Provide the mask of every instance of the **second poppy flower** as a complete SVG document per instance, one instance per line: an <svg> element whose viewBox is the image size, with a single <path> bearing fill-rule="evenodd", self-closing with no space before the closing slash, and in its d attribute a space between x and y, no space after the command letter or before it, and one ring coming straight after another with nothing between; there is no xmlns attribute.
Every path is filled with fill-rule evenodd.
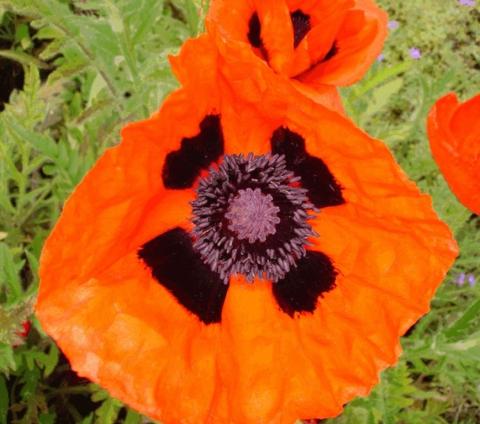
<svg viewBox="0 0 480 424"><path fill-rule="evenodd" d="M387 33L387 15L370 0L336 0L332 1L320 0L213 0L207 20L207 27L227 61L236 69L235 75L237 79L242 71L246 77L258 66L267 66L271 68L271 80L274 74L284 77L277 82L287 79L303 93L332 108L341 109L334 87L352 84L361 78L380 52Z"/></svg>

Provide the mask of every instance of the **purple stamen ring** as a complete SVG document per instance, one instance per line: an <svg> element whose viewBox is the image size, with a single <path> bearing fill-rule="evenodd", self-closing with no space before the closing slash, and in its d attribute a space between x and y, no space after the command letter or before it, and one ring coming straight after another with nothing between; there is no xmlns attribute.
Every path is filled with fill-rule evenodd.
<svg viewBox="0 0 480 424"><path fill-rule="evenodd" d="M284 155L266 155L258 156L226 155L223 161L217 168L211 167L208 175L200 180L197 190L197 197L192 203L194 248L200 255L203 261L227 283L231 275L242 274L251 282L256 277L276 282L284 277L306 253L305 246L309 244L308 238L316 235L308 221L314 216L309 213L318 211L307 197L307 190L299 186L300 178L287 169Z"/></svg>

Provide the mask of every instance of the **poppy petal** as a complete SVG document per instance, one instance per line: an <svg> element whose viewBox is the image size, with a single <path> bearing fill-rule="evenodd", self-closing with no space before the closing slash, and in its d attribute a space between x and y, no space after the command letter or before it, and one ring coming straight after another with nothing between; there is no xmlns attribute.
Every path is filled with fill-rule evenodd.
<svg viewBox="0 0 480 424"><path fill-rule="evenodd" d="M290 14L287 6L283 1L273 0L255 0L255 7L259 17L260 23L262 44L265 50L269 65L276 71L281 72L288 63L293 54L294 48L294 31Z"/></svg>
<svg viewBox="0 0 480 424"><path fill-rule="evenodd" d="M441 171L452 191L456 195L460 202L475 213L480 215L480 181L478 177L480 169L480 124L477 117L480 116L480 94L461 104L454 93L450 93L437 101L430 113L428 119L428 133L432 154Z"/></svg>
<svg viewBox="0 0 480 424"><path fill-rule="evenodd" d="M347 14L355 5L353 0L345 0L328 3L322 2L324 4L309 7L310 12L314 23L313 27L307 37L311 67L322 61L328 60L328 55L332 48L335 44L338 37L338 33ZM297 1L293 3L302 3L302 1Z"/></svg>
<svg viewBox="0 0 480 424"><path fill-rule="evenodd" d="M341 86L349 85L359 80L365 73L380 53L387 34L387 24L388 18L385 12L378 8L372 0L356 0L356 6L346 13L342 23L337 32L334 43L330 44L329 52L314 66L302 74L299 78L304 84L325 84Z"/></svg>
<svg viewBox="0 0 480 424"><path fill-rule="evenodd" d="M220 322L223 304L228 286L220 278L218 274L212 271L202 260L199 254L193 249L192 240L186 231L180 228L174 228L144 244L137 253L150 269L155 279L172 293L180 304L196 315L206 324Z"/></svg>
<svg viewBox="0 0 480 424"><path fill-rule="evenodd" d="M457 254L457 247L447 226L436 217L429 197L422 194L400 169L383 143L372 139L344 117L310 101L289 86L274 86L265 79L265 101L247 103L232 95L236 81L226 81L223 72L217 80L197 66L199 62L207 66L219 58L207 48L208 38L187 42L189 55L183 55L174 62L185 86L170 96L157 114L148 120L126 127L121 144L105 153L71 196L44 247L40 264L40 284L37 313L44 330L57 341L77 372L104 386L115 396L144 413L167 424L213 422L221 424L251 422L291 423L300 418L335 416L354 396L365 395L377 381L381 370L397 361L400 351L399 337L428 309L431 298ZM232 276L224 301L220 321L207 325L178 301L171 289L138 256L139 248L179 227L191 231L188 213L193 190L167 190L161 179L165 157L180 147L182 139L197 136L200 122L208 115L221 115L226 154L268 152L272 134L280 127L302 136L307 154L322 160L342 189L343 204L322 209L310 223L321 236L309 239L312 251L328 257L337 272L334 289L320 293L313 312L288 315L277 303L272 282L255 280L249 284L244 276ZM207 57L193 56L197 43ZM201 290L201 304L213 293ZM214 306L221 298L213 291ZM164 273L167 280L178 273ZM180 246L189 253L188 242Z"/></svg>

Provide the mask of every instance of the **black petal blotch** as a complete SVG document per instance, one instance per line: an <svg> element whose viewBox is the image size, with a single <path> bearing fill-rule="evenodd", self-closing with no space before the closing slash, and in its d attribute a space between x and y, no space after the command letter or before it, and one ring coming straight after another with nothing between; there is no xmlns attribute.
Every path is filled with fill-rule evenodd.
<svg viewBox="0 0 480 424"><path fill-rule="evenodd" d="M196 136L189 138L183 138L181 142L181 148L168 154L165 160L162 172L163 181L166 188L175 189L185 189L191 187L200 173L202 169L207 169L209 165L217 160L224 153L224 140L219 115L209 115L204 118L200 124L200 132Z"/></svg>
<svg viewBox="0 0 480 424"><path fill-rule="evenodd" d="M249 29L247 37L251 45L256 48L260 48L264 46L261 37L261 25L258 14L255 12L251 17L249 21Z"/></svg>
<svg viewBox="0 0 480 424"><path fill-rule="evenodd" d="M209 266L205 264L193 248L192 240L186 231L177 227L160 235L144 244L138 251L138 255L150 269L154 278L172 294L182 306L194 314L205 324L217 323L221 321L221 314L228 287L220 278L218 273L212 271Z"/></svg>
<svg viewBox="0 0 480 424"><path fill-rule="evenodd" d="M291 19L293 27L294 35L294 47L296 48L311 29L310 16L304 13L300 10L296 10L290 14Z"/></svg>
<svg viewBox="0 0 480 424"><path fill-rule="evenodd" d="M271 140L271 145L272 153L277 154L281 154L285 156L288 169L301 178L301 186L308 190L308 194L311 202L318 208L341 205L345 202L342 193L341 187L324 162L320 159L309 154L306 150L305 145L305 141L302 136L284 127L281 127L274 131Z"/></svg>
<svg viewBox="0 0 480 424"><path fill-rule="evenodd" d="M281 310L292 317L297 313L307 312L310 313L314 311L316 307L318 298L335 287L335 281L337 273L330 259L324 253L312 251L307 251L306 256L300 259L297 264L297 267L292 269L285 277L272 285L273 294Z"/></svg>

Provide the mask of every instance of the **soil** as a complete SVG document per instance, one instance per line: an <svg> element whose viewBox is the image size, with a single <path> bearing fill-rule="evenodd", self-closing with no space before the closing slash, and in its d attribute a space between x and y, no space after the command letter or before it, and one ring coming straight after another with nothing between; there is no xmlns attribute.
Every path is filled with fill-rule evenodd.
<svg viewBox="0 0 480 424"><path fill-rule="evenodd" d="M4 104L8 101L13 90L22 88L24 83L24 71L22 66L17 62L1 57L0 58L0 111L4 110ZM0 41L0 49L8 49L11 47L8 43Z"/></svg>

